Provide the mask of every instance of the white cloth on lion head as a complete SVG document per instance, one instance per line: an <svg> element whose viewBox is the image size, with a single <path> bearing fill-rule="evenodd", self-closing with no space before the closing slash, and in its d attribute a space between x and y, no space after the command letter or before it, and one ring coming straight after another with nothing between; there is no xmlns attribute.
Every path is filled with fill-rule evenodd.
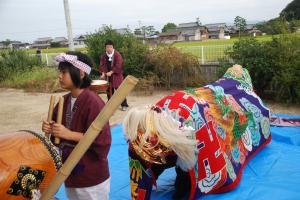
<svg viewBox="0 0 300 200"><path fill-rule="evenodd" d="M140 145L141 148L146 141L153 133L153 129L157 134L158 140L163 140L168 142L169 148L175 152L178 157L177 161L177 165L182 169L186 171L191 168L194 167L197 160L197 140L192 138L193 130L186 128L179 128L179 123L167 113L163 111L159 113L154 110L150 108L141 107L137 107L130 109L123 122L123 125L125 136L131 142L137 139L139 129L144 133Z"/></svg>

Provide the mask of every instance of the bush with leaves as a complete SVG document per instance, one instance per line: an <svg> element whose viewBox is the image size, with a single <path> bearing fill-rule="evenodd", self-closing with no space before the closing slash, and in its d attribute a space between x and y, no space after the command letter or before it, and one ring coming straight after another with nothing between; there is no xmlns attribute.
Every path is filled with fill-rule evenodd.
<svg viewBox="0 0 300 200"><path fill-rule="evenodd" d="M266 22L262 23L256 25L257 29L258 29L263 32L269 34L285 34L290 32L291 30L289 28L289 23L286 19L282 17L277 17L279 18L272 19Z"/></svg>
<svg viewBox="0 0 300 200"><path fill-rule="evenodd" d="M295 102L300 103L300 37L296 35L289 35L287 36L282 36L279 38L274 38L269 44L269 51L272 56L272 60L274 71L274 76L272 80L272 87L276 92L276 96L277 100L282 101L289 103Z"/></svg>
<svg viewBox="0 0 300 200"><path fill-rule="evenodd" d="M146 60L146 56L149 51L147 46L143 44L138 40L129 32L121 35L114 30L110 27L106 27L102 29L104 30L100 30L95 33L88 35L86 41L88 54L93 58L95 62L97 67L92 69L92 75L99 76L98 68L100 60L100 56L105 52L105 42L108 40L112 40L114 43L114 48L120 52L123 58L124 62L123 67L123 72L125 76L129 74L133 75L137 77L141 77L145 76L149 72L153 71L153 68L147 64Z"/></svg>
<svg viewBox="0 0 300 200"><path fill-rule="evenodd" d="M269 86L271 81L274 74L274 68L272 62L270 58L270 54L267 49L266 43L262 43L253 38L240 39L240 40L234 44L232 49L225 52L226 55L233 59L234 63L237 63L248 69L251 76L253 84L255 89L260 95L263 94L264 90ZM220 72L219 70L219 75L223 75L224 71L225 71L224 67L228 68L231 64L225 62L225 64L223 63Z"/></svg>
<svg viewBox="0 0 300 200"><path fill-rule="evenodd" d="M150 64L154 65L156 74L161 84L169 88L176 86L186 87L199 86L204 83L204 79L199 70L199 62L197 58L191 54L182 52L178 48L170 46L166 46L155 49L153 49L148 56Z"/></svg>
<svg viewBox="0 0 300 200"><path fill-rule="evenodd" d="M280 101L289 103L294 102L300 103L300 36L296 34L291 34L289 35L283 35L278 38L273 37L272 41L262 43L252 38L242 39L235 43L232 50L228 50L224 53L231 58L234 62L222 61L220 63L220 67L218 75L221 76L232 63L237 63L248 69L255 89L259 95L263 95L266 89L271 89L275 94L274 98Z"/></svg>
<svg viewBox="0 0 300 200"><path fill-rule="evenodd" d="M159 83L160 85L169 87L174 86L184 87L189 86L199 86L200 83L203 83L203 79L199 70L199 63L196 57L190 54L184 53L174 47L169 46L156 48L151 50L148 46L143 44L129 32L123 35L119 34L110 27L105 27L104 29L89 35L86 40L88 53L99 66L100 55L105 52L105 42L109 39L114 42L114 48L120 52L124 60L123 69L125 75L130 74L142 79L153 80L153 84ZM98 68L94 68L93 71L94 76L99 76Z"/></svg>
<svg viewBox="0 0 300 200"><path fill-rule="evenodd" d="M34 67L38 66L42 66L42 64L36 56L30 56L29 54L22 50L8 50L6 51L1 51L0 54L0 82L1 82L8 78L15 73L23 72L31 70Z"/></svg>

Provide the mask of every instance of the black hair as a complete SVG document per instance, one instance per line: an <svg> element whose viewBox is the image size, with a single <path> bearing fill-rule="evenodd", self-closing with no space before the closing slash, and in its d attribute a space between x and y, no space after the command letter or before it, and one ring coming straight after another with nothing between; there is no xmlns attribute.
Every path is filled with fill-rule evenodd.
<svg viewBox="0 0 300 200"><path fill-rule="evenodd" d="M105 46L108 45L110 45L114 46L114 44L112 40L108 40L105 42Z"/></svg>
<svg viewBox="0 0 300 200"><path fill-rule="evenodd" d="M67 62L60 62L58 68L61 72L63 70L68 70L68 71L70 74L71 79L75 87L80 88L88 88L91 84L92 81L88 74L84 72L85 74L85 75L81 81L80 76L80 70L72 65L71 63ZM83 53L75 51L70 51L65 54L72 55L78 56L77 57L77 61L78 60L86 64L92 68L93 66L93 62L89 56Z"/></svg>

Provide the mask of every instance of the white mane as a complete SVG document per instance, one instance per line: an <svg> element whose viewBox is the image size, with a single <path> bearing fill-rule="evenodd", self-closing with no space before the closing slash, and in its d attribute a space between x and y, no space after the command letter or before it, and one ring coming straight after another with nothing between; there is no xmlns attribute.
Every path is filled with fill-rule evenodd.
<svg viewBox="0 0 300 200"><path fill-rule="evenodd" d="M157 134L159 141L167 141L170 146L169 148L173 150L178 156L177 165L181 167L183 170L187 171L187 169L194 167L196 161L197 149L196 145L198 141L192 138L193 131L179 128L179 122L175 121L170 115L163 111L159 113L149 108L141 107L137 107L131 109L125 117L123 122L123 126L126 138L130 141L134 141L137 137L138 130L142 131L144 134L142 138L140 146L142 147L144 142L149 138L154 130Z"/></svg>

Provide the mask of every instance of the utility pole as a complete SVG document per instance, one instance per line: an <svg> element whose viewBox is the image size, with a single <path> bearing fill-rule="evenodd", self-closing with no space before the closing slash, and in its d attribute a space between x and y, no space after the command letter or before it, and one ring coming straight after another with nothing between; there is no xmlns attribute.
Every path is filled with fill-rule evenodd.
<svg viewBox="0 0 300 200"><path fill-rule="evenodd" d="M64 0L64 6L65 16L67 29L68 37L69 49L70 51L74 51L75 50L74 46L73 37L72 30L71 19L70 15L69 6L68 0Z"/></svg>

